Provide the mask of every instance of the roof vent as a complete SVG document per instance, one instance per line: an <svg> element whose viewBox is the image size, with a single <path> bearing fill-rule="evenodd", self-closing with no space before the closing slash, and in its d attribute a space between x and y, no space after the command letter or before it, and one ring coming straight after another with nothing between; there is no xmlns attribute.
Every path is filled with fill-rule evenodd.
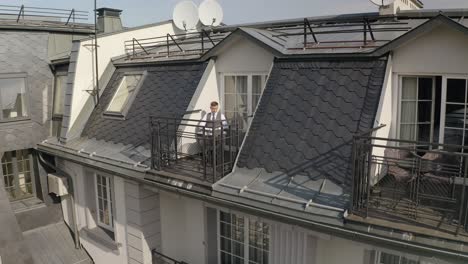
<svg viewBox="0 0 468 264"><path fill-rule="evenodd" d="M415 10L422 9L424 5L421 0L397 0L395 1L389 5L384 6L383 4L379 9L380 15L394 15L398 13L399 11L408 10Z"/></svg>
<svg viewBox="0 0 468 264"><path fill-rule="evenodd" d="M102 7L104 8L99 8L96 10L98 15L97 22L97 27L98 33L108 33L122 30L123 28L120 16L122 10L110 8Z"/></svg>

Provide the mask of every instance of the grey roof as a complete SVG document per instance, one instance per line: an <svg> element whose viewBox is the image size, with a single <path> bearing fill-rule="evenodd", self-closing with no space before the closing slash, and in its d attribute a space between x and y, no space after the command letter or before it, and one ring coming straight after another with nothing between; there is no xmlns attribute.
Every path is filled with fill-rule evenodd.
<svg viewBox="0 0 468 264"><path fill-rule="evenodd" d="M194 38L184 38L184 36L174 36L179 46L173 45L169 47L171 55L167 56L166 40L162 41L158 38L138 40L145 46L144 42L151 43L158 43L158 46L146 46L148 52L144 52L136 45L138 52L116 60L114 63L164 62L166 61L199 60L203 61L217 55L219 50L240 35L249 38L270 51L277 57L329 57L333 56L354 57L372 56L378 57L396 47L395 42L399 43L402 36L406 39L414 38L421 31L419 27L432 28L438 25L435 21L450 20L452 26L466 28L468 22L464 17L468 12L467 10L461 9L457 10L441 10L407 11L394 15L386 15L382 16L377 13L345 14L346 15L307 18L317 41L315 41L312 33L307 27L307 42L304 46L304 19L287 20L219 27L210 32L212 38L217 38L214 46L205 36L204 41L204 49L202 49L202 40ZM364 25L368 25L366 29L366 39L364 39Z"/></svg>
<svg viewBox="0 0 468 264"><path fill-rule="evenodd" d="M91 259L83 249L76 249L70 231L64 222L60 222L26 231L24 235L26 243L31 250L34 263L39 264L92 264L93 262Z"/></svg>
<svg viewBox="0 0 468 264"><path fill-rule="evenodd" d="M118 68L114 73L108 85L104 91L96 108L91 115L83 131L81 136L125 145L149 147L150 141L149 116L169 116L182 117L186 110L202 76L206 67L207 63L192 63L194 64L139 67ZM130 106L129 110L124 120L114 119L104 117L103 114L108 106L120 83L122 76L129 71L142 71L144 70L148 71L148 73Z"/></svg>
<svg viewBox="0 0 468 264"><path fill-rule="evenodd" d="M0 226L3 228L0 228L0 254L2 263L7 263L30 264L34 263L31 253L25 241L24 240L22 232L17 222L9 201L2 180L0 183Z"/></svg>
<svg viewBox="0 0 468 264"><path fill-rule="evenodd" d="M234 172L216 184L215 189L219 195L230 194L232 199L240 199L245 202L247 198L319 215L336 216L339 208L346 208L350 193L351 183L351 143L353 135L365 132L373 127L386 67L386 59L364 61L355 61L275 62L274 66L242 149Z"/></svg>

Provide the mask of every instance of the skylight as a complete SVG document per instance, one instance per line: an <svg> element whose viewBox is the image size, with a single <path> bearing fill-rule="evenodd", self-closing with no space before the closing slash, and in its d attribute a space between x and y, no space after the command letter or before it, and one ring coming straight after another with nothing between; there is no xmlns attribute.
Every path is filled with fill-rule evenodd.
<svg viewBox="0 0 468 264"><path fill-rule="evenodd" d="M107 112L114 113L124 114L127 105L135 91L142 78L143 74L134 74L130 75L125 75L122 80L112 100L107 109Z"/></svg>

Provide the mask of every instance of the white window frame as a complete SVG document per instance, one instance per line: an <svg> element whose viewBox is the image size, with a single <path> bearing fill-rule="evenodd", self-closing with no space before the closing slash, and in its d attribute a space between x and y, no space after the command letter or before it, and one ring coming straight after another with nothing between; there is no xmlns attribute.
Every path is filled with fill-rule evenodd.
<svg viewBox="0 0 468 264"><path fill-rule="evenodd" d="M447 79L467 79L467 85L468 83L468 75L464 74L457 74L435 73L394 73L397 77L397 86L395 90L397 92L393 96L397 98L396 103L396 115L397 113L396 122L396 129L393 131L396 131L395 138L400 139L401 111L401 107L402 85L402 81L403 77L435 77L439 76L442 78L441 89L441 101L440 112L439 135L439 144L444 144L445 125L446 105Z"/></svg>
<svg viewBox="0 0 468 264"><path fill-rule="evenodd" d="M106 107L104 113L103 112L104 117L119 117L121 118L126 116L136 96L144 82L148 73L147 71L133 71L129 72L125 72L118 80L118 86L115 90L112 96L112 98ZM121 109L121 111L110 111L109 109L113 103L118 92L121 89L123 82L127 76L131 76L133 75L141 75L141 77L137 84L136 83L135 89L131 95L129 95Z"/></svg>
<svg viewBox="0 0 468 264"><path fill-rule="evenodd" d="M25 94L24 97L25 102L24 103L27 109L27 115L21 117L9 118L5 118L3 117L3 113L1 111L3 111L3 107L0 102L0 122L8 122L25 120L29 120L31 115L31 108L29 102L30 102L29 98L29 94L28 77L27 73L11 73L7 74L0 74L0 79L23 79L24 81ZM0 86L0 90L2 89Z"/></svg>
<svg viewBox="0 0 468 264"><path fill-rule="evenodd" d="M466 81L466 85L468 86L468 75L458 74L444 74L446 75L442 75L442 79L441 104L441 112L440 117L441 121L439 135L439 142L444 143L445 133L445 127L446 111L447 97L446 99L447 93L447 80L450 79L465 79ZM468 88L467 86L465 92L468 92ZM465 114L465 121L466 119L466 112Z"/></svg>
<svg viewBox="0 0 468 264"><path fill-rule="evenodd" d="M258 221L267 224L269 227L269 232L268 237L269 239L268 258L270 264L272 261L272 256L271 243L272 245L271 237L273 225L272 223L266 219L262 219L262 218L249 215L236 211L228 210L217 208L217 219L216 223L217 233L217 253L218 263L221 263L221 240L220 219L221 212L229 214L234 214L238 217L242 217L244 220L244 242L243 240L244 248L244 254L243 258L244 260L244 264L249 264L249 247L250 243L249 241L250 221Z"/></svg>
<svg viewBox="0 0 468 264"><path fill-rule="evenodd" d="M405 254L400 253L402 252L398 252L390 250L376 250L375 253L375 258L373 264L381 264L380 260L381 258L381 254L383 253L395 256L400 258L399 262L401 263L403 257L404 258L405 258L412 261L416 261L420 264L422 260L420 256Z"/></svg>
<svg viewBox="0 0 468 264"><path fill-rule="evenodd" d="M100 227L104 228L112 232L114 232L114 224L115 220L114 217L114 213L113 186L112 178L109 176L98 173L94 173L95 198L96 206L96 224ZM110 224L109 225L101 221L99 213L100 213L99 197L98 190L98 177L105 179L107 191L106 194L106 200L107 206L110 210L109 211L109 220Z"/></svg>
<svg viewBox="0 0 468 264"><path fill-rule="evenodd" d="M402 74L398 76L398 81L397 112L397 122L396 135L399 140L400 138L400 129L402 124L401 117L402 104L403 100L402 96L403 92L402 93L403 85L403 78L417 78L417 96L419 91L419 78L432 78L433 82L432 92L431 123L431 140L433 137L433 132L435 124L435 120L433 119L435 115L435 101L436 77L441 75L434 74L436 75L422 74L410 74L406 75ZM416 108L420 100L416 99ZM417 129L415 131L417 134ZM441 103L442 105L442 98Z"/></svg>
<svg viewBox="0 0 468 264"><path fill-rule="evenodd" d="M258 104L254 109L252 105L253 85L253 76L261 76L263 85L261 92L260 97L261 98L266 87L266 84L269 77L269 72L226 72L220 74L221 76L220 81L221 79L221 93L220 100L223 112L225 113L225 77L232 76L236 77L239 76L247 76L247 109L248 123L246 129L250 124L253 116L258 106Z"/></svg>

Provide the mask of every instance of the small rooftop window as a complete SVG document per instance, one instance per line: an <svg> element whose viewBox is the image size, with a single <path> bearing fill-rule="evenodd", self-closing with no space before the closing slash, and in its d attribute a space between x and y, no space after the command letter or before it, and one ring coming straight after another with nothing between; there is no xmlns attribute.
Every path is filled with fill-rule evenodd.
<svg viewBox="0 0 468 264"><path fill-rule="evenodd" d="M135 73L131 74L126 74L122 79L117 90L112 99L108 107L107 106L106 114L124 116L128 110L130 103L135 95L137 90L141 84L144 77L145 73Z"/></svg>

